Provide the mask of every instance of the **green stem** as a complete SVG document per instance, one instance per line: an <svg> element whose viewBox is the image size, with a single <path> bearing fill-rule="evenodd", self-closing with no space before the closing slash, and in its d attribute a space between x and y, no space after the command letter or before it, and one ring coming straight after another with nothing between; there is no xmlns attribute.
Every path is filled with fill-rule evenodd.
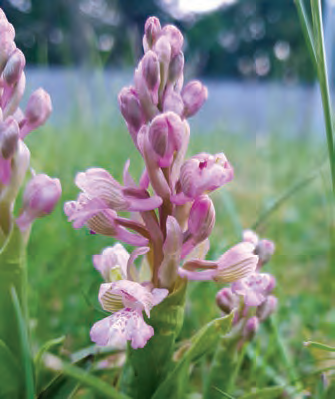
<svg viewBox="0 0 335 399"><path fill-rule="evenodd" d="M331 101L329 90L328 79L324 41L322 17L321 0L311 0L311 7L313 22L314 34L316 46L315 46L317 62L317 74L320 86L321 95L324 115L327 139L328 151L330 165L332 185L333 194L335 199L335 156L333 136L333 127Z"/></svg>
<svg viewBox="0 0 335 399"><path fill-rule="evenodd" d="M297 7L298 15L302 29L305 40L311 57L311 59L315 68L316 71L317 68L317 60L315 48L314 43L313 34L307 14L303 1L304 0L294 0L296 7Z"/></svg>

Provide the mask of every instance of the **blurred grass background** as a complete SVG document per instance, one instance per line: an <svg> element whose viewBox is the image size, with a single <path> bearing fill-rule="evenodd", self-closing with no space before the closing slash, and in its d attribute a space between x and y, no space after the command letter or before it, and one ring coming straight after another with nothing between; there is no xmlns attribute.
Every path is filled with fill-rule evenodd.
<svg viewBox="0 0 335 399"><path fill-rule="evenodd" d="M314 170L320 170L317 177L294 193L262 224L259 235L275 241L276 251L270 263L265 268L277 277L277 286L275 293L279 298L278 327L294 365L301 375L322 364L317 362L303 347L303 342L310 339L323 341L331 344L335 342L335 312L332 308L331 295L332 274L328 259L329 245L329 208L328 196L329 184L326 165L322 168L326 155L326 149L321 140L305 139L289 139L277 126L275 131L259 137L235 136L223 131L192 133L189 155L202 151L213 153L223 151L235 168L235 179L224 188L212 194L217 214L216 225L211 237L210 258L216 259L226 247L239 242L241 230L252 226L262 212L270 206L293 185L307 176ZM131 173L138 178L143 166L126 129L107 125L102 121L98 124L82 123L78 116L74 123L60 128L46 126L28 136L27 141L32 153L32 166L37 171L60 177L63 189L62 200L53 214L34 224L28 250L30 315L33 328L33 342L37 344L66 334L64 353L69 353L90 345L89 330L93 323L102 317L98 309L97 295L101 278L92 265L92 256L113 243L113 239L91 234L86 229L74 230L62 211L63 202L77 198L78 191L73 181L76 173L92 166L107 168L118 180L122 178L123 165L127 159L131 159ZM191 282L189 286L187 311L181 338L187 337L205 323L220 314L215 304L215 294L222 286L209 282ZM278 349L271 344L274 334L268 326L263 326L254 344L263 348L259 353L279 372L287 373L278 353ZM254 381L259 372L256 366L248 369L248 382ZM256 380L258 387L267 382Z"/></svg>

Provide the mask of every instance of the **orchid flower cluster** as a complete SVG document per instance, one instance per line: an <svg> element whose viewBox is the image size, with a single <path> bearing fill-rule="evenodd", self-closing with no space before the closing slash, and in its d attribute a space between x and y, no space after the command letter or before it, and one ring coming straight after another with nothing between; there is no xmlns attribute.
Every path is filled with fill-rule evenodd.
<svg viewBox="0 0 335 399"><path fill-rule="evenodd" d="M23 183L30 164L30 152L23 139L33 130L44 124L52 111L51 101L49 95L41 87L30 96L24 112L18 107L25 90L25 58L21 50L17 48L14 41L15 31L13 27L8 21L3 11L0 8L0 245L5 242L13 226L13 214L14 202ZM58 179L53 179L44 174L33 175L27 185L23 197L23 205L21 213L16 222L22 232L27 231L34 220L51 212L61 195L61 187Z"/></svg>
<svg viewBox="0 0 335 399"><path fill-rule="evenodd" d="M243 231L243 241L250 243L255 247L254 253L258 255L258 261L256 270L247 276L239 280L232 283L230 287L226 287L222 289L217 293L216 300L217 304L224 314L229 314L235 310L231 337L241 337L240 345L245 342L253 338L258 329L260 323L266 320L277 309L277 298L271 294L276 285L276 281L274 276L268 273L261 273L260 270L270 259L274 252L275 246L272 241L265 239L259 239L258 235L250 230Z"/></svg>
<svg viewBox="0 0 335 399"><path fill-rule="evenodd" d="M137 184L129 173L130 160L125 163L122 185L108 171L98 168L92 168L77 174L75 181L81 192L76 200L65 203L64 210L74 228L82 228L85 224L92 233L109 236L137 248L130 254L119 244L107 248L99 255L94 256L94 264L106 281L100 286L99 299L103 309L112 314L97 322L91 330L91 339L99 345L123 346L129 340L133 348L143 348L154 333L153 328L144 321L143 312L149 318L151 309L174 291L178 280L212 280L222 283L245 284L245 278L255 272L260 258L255 252L256 242L243 240L214 261L204 260L209 248L209 238L215 223L215 209L209 194L233 180L233 168L224 153L211 154L202 152L185 160L190 134L190 129L187 119L197 113L207 98L207 88L197 79L184 85L184 56L182 51L183 37L180 31L172 25L161 26L157 18L151 17L146 21L143 41L144 55L140 61L134 75L134 86L122 88L118 98L120 109L134 144L144 160L145 167ZM135 266L134 261L139 255L143 256L141 268ZM130 212L129 218L119 215L122 211Z"/></svg>

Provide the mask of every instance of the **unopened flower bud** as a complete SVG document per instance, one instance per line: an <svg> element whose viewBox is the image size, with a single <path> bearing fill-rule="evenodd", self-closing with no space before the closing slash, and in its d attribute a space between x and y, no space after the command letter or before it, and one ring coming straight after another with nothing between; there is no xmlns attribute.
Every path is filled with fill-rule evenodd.
<svg viewBox="0 0 335 399"><path fill-rule="evenodd" d="M3 115L4 120L9 116L15 114L18 108L20 102L23 96L25 89L26 79L23 70L17 82L13 86L10 90L6 90L3 95L2 99ZM1 43L0 46L1 48Z"/></svg>
<svg viewBox="0 0 335 399"><path fill-rule="evenodd" d="M5 122L0 122L0 153L4 159L9 159L13 156L16 151L18 147L19 133L19 127L15 119L11 117L8 117Z"/></svg>
<svg viewBox="0 0 335 399"><path fill-rule="evenodd" d="M135 88L131 87L125 87L120 91L118 98L120 110L127 124L131 134L136 143L136 134L144 122L144 117L139 99L137 94Z"/></svg>
<svg viewBox="0 0 335 399"><path fill-rule="evenodd" d="M155 52L149 50L142 59L142 71L143 77L146 83L146 85L151 95L152 102L157 106L158 100L158 91L160 83L160 66L158 58Z"/></svg>
<svg viewBox="0 0 335 399"><path fill-rule="evenodd" d="M181 95L177 92L171 86L166 89L163 101L163 112L167 112L170 111L175 113L180 116L184 115L183 114L184 108L184 104L182 100Z"/></svg>
<svg viewBox="0 0 335 399"><path fill-rule="evenodd" d="M255 252L259 257L260 264L263 265L269 261L275 250L275 245L272 241L265 239L260 239L255 249Z"/></svg>
<svg viewBox="0 0 335 399"><path fill-rule="evenodd" d="M153 49L156 54L157 54L160 65L160 76L161 82L160 86L163 88L165 87L168 77L169 64L171 59L171 46L169 41L165 36L161 36L157 41L154 46Z"/></svg>
<svg viewBox="0 0 335 399"><path fill-rule="evenodd" d="M161 27L159 19L156 17L149 17L146 21L144 31L145 31L145 35L144 37L147 44L149 48L151 48L157 39L161 31Z"/></svg>
<svg viewBox="0 0 335 399"><path fill-rule="evenodd" d="M172 112L161 114L154 118L149 129L149 139L152 147L158 158L159 165L162 167L170 166L173 160L174 152L179 150L182 145L185 128L183 123L178 115Z"/></svg>
<svg viewBox="0 0 335 399"><path fill-rule="evenodd" d="M193 203L190 212L188 222L188 230L192 237L195 242L199 243L206 239L210 235L215 223L215 209L212 200L206 195L202 195L197 197Z"/></svg>
<svg viewBox="0 0 335 399"><path fill-rule="evenodd" d="M59 179L51 178L45 174L40 174L33 177L27 184L23 197L23 210L16 222L22 231L26 230L35 219L39 218L51 213L55 207L61 195L61 185Z"/></svg>
<svg viewBox="0 0 335 399"><path fill-rule="evenodd" d="M184 55L182 51L181 50L178 54L173 57L170 63L169 68L169 74L168 79L170 83L175 83L183 73L184 65Z"/></svg>
<svg viewBox="0 0 335 399"><path fill-rule="evenodd" d="M23 138L32 130L44 124L50 115L52 111L52 105L51 100L49 95L46 91L39 87L29 98L25 112L25 116L26 122L23 127L21 131L21 138Z"/></svg>
<svg viewBox="0 0 335 399"><path fill-rule="evenodd" d="M261 322L265 320L272 314L276 311L278 304L278 300L275 296L271 295L269 295L262 304L258 306L256 313Z"/></svg>
<svg viewBox="0 0 335 399"><path fill-rule="evenodd" d="M200 82L196 80L190 82L186 85L182 91L182 97L184 104L184 118L188 118L196 114L206 100L207 100L208 94L207 88Z"/></svg>
<svg viewBox="0 0 335 399"><path fill-rule="evenodd" d="M0 8L0 33L1 31L0 38L0 74L1 74L6 64L8 59L14 50L15 50L16 46L14 42L15 32L13 25L9 23L6 17L4 12Z"/></svg>
<svg viewBox="0 0 335 399"><path fill-rule="evenodd" d="M249 229L243 231L243 241L249 242L255 245L256 246L259 240L258 235L253 231Z"/></svg>
<svg viewBox="0 0 335 399"><path fill-rule="evenodd" d="M168 40L170 44L171 48L171 53L172 57L173 57L178 54L181 50L183 45L183 36L179 29L172 25L165 25L161 31L161 37L166 37Z"/></svg>
<svg viewBox="0 0 335 399"><path fill-rule="evenodd" d="M3 72L3 78L6 83L11 86L12 85L16 83L19 79L21 75L25 65L25 59L24 55L21 50L17 49L15 49L15 50L11 55L7 62Z"/></svg>
<svg viewBox="0 0 335 399"><path fill-rule="evenodd" d="M216 302L218 306L225 314L229 314L231 313L233 309L237 308L239 305L239 297L235 294L232 291L230 287L225 287L218 292L216 296Z"/></svg>
<svg viewBox="0 0 335 399"><path fill-rule="evenodd" d="M246 323L244 327L243 334L243 338L246 340L251 340L255 335L259 327L259 321L257 317L256 316L252 316L254 317L249 318Z"/></svg>

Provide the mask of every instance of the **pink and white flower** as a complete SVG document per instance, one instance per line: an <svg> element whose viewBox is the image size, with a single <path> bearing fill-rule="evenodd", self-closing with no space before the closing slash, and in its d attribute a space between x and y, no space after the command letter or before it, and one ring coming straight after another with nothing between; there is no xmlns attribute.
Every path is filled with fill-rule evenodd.
<svg viewBox="0 0 335 399"><path fill-rule="evenodd" d="M184 203L191 198L194 199L199 195L213 191L219 188L233 179L233 169L226 157L223 153L213 155L206 153L200 153L185 161L180 170L180 179L181 193L178 194L172 199L174 203L180 204Z"/></svg>
<svg viewBox="0 0 335 399"><path fill-rule="evenodd" d="M179 268L179 276L188 278L190 280L212 280L223 283L229 283L234 282L243 278L254 272L256 268L258 260L258 256L253 253L254 249L253 244L242 242L227 250L217 261L195 260L190 260L185 263L182 268ZM204 269L200 271L196 269Z"/></svg>
<svg viewBox="0 0 335 399"><path fill-rule="evenodd" d="M144 321L142 312L144 311L149 319L152 307L160 303L168 294L168 290L155 288L150 292L147 288L136 282L125 280L121 280L115 282L102 284L99 293L99 300L104 310L111 312L112 315L94 324L90 334L92 341L99 345L104 346L124 347L127 341L131 341L131 346L135 349L144 347L149 339L155 334L153 328Z"/></svg>
<svg viewBox="0 0 335 399"><path fill-rule="evenodd" d="M259 273L255 272L233 283L231 287L233 292L244 297L245 304L248 306L257 306L264 302L269 292L269 290L273 288L273 279L271 275L266 273Z"/></svg>
<svg viewBox="0 0 335 399"><path fill-rule="evenodd" d="M127 278L127 264L129 260L130 256L126 249L120 243L116 243L114 246L105 248L100 255L93 255L93 263L95 268L99 271L106 282L111 282Z"/></svg>

